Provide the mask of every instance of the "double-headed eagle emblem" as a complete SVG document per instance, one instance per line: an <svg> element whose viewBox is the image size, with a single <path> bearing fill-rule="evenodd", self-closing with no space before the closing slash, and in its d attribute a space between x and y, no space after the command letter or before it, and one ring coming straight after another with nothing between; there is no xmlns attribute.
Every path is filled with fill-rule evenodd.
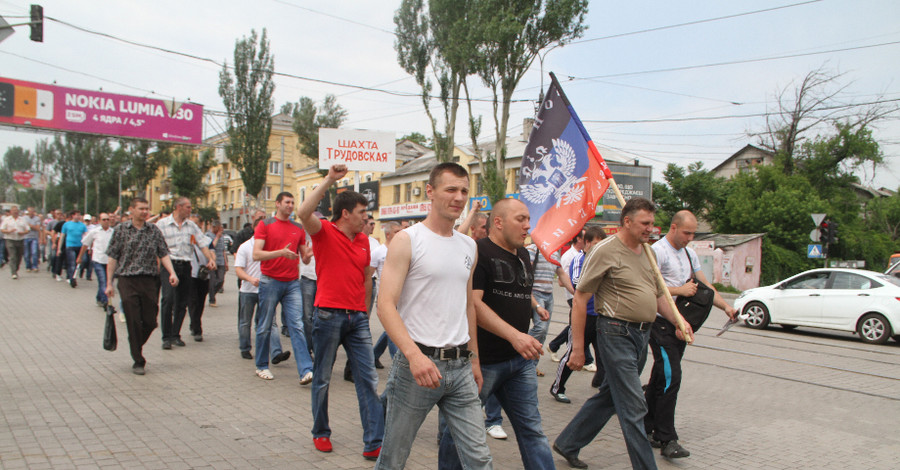
<svg viewBox="0 0 900 470"><path fill-rule="evenodd" d="M557 209L562 205L569 205L581 201L585 193L585 185L580 184L588 179L586 177L576 178L575 172L577 157L574 150L569 143L561 139L552 139L553 148L551 153L542 158L540 166L533 171L530 181L520 189L521 197L534 204L543 204L552 194L556 200Z"/></svg>

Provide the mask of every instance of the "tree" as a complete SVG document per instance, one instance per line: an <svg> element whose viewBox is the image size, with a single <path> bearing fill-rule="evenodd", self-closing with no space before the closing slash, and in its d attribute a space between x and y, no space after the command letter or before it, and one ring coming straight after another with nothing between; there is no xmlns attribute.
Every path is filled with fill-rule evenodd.
<svg viewBox="0 0 900 470"><path fill-rule="evenodd" d="M289 111L293 119L293 129L298 136L298 145L301 152L317 162L319 156L318 143L318 128L339 128L347 119L347 111L337 103L336 95L328 94L324 99L321 105L317 108L313 99L306 97L301 97L297 103L288 103L282 106L282 112Z"/></svg>
<svg viewBox="0 0 900 470"><path fill-rule="evenodd" d="M668 227L674 214L683 209L689 210L699 218L712 222L718 219L720 211L728 197L729 184L726 179L715 176L711 171L704 168L702 162L696 162L688 165L686 169L670 163L662 174L666 183L653 183L653 190L654 200L658 208L656 218L657 226Z"/></svg>
<svg viewBox="0 0 900 470"><path fill-rule="evenodd" d="M399 141L408 140L414 142L425 147L429 147L428 138L424 135L418 132L413 132L400 137Z"/></svg>
<svg viewBox="0 0 900 470"><path fill-rule="evenodd" d="M202 180L215 164L211 151L207 149L200 153L199 158L195 158L192 151L182 148L178 148L173 151L173 156L170 167L171 173L171 189L174 194L189 198L193 204L207 194L207 189Z"/></svg>
<svg viewBox="0 0 900 470"><path fill-rule="evenodd" d="M129 186L133 188L134 193L142 197L146 197L146 189L150 182L156 177L160 167L168 166L171 159L170 144L156 143L144 140L122 139L120 143L120 152L114 155L114 161L119 162L123 168L127 168L126 174Z"/></svg>
<svg viewBox="0 0 900 470"><path fill-rule="evenodd" d="M871 130L866 126L853 126L846 122L835 122L834 126L836 133L830 136L817 136L814 140L803 142L796 158L796 171L805 176L824 198L836 197L838 192L848 193L851 183L859 183L859 178L854 174L865 165L871 164L873 170L885 160L879 145L872 136Z"/></svg>
<svg viewBox="0 0 900 470"><path fill-rule="evenodd" d="M13 178L15 171L31 171L34 163L34 158L30 151L18 146L14 146L8 148L4 155L2 163L0 163L0 199L14 202L18 202L16 184Z"/></svg>
<svg viewBox="0 0 900 470"><path fill-rule="evenodd" d="M895 243L900 237L900 194L895 194L889 197L875 198L867 202L865 213L866 224L869 229L881 232L887 234Z"/></svg>
<svg viewBox="0 0 900 470"><path fill-rule="evenodd" d="M484 85L491 89L495 132L495 149L494 158L500 185L491 185L506 189L505 171L506 150L505 145L512 97L520 81L538 55L540 51L552 45L563 45L582 35L585 28L583 24L584 16L587 11L587 0L483 0L478 2L479 14L479 56L476 70ZM489 195L495 200L503 197L503 191ZM486 173L482 164L482 175Z"/></svg>
<svg viewBox="0 0 900 470"><path fill-rule="evenodd" d="M219 94L222 98L228 114L227 121L227 132L229 140L225 147L226 155L240 173L247 192L257 199L265 183L267 167L270 156L268 145L274 108L272 97L274 86L272 79L274 68L274 60L269 51L269 43L265 27L257 45L257 34L253 29L249 38L237 40L235 44L233 74L229 71L227 61L220 74Z"/></svg>

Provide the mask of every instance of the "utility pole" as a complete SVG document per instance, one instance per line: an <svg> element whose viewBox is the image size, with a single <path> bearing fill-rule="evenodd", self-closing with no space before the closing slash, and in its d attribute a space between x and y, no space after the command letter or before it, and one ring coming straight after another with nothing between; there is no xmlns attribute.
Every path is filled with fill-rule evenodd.
<svg viewBox="0 0 900 470"><path fill-rule="evenodd" d="M285 192L284 182L285 168L284 141L284 136L281 136L281 166L280 170L281 175L280 188L280 192Z"/></svg>

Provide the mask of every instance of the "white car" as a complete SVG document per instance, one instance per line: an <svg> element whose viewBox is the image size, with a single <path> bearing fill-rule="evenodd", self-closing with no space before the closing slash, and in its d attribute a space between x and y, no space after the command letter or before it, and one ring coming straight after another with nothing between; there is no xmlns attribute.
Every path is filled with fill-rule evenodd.
<svg viewBox="0 0 900 470"><path fill-rule="evenodd" d="M774 285L746 290L735 300L734 307L739 311L747 326L758 329L764 329L771 323L778 324L787 330L799 326L823 328L856 332L864 342L882 344L892 337L900 342L900 325L900 278L871 271L856 269L830 268L810 270L796 275Z"/></svg>

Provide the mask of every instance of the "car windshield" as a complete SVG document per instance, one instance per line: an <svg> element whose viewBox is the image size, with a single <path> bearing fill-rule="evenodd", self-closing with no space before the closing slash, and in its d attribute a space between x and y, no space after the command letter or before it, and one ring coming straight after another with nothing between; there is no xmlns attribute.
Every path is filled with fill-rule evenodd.
<svg viewBox="0 0 900 470"><path fill-rule="evenodd" d="M881 275L877 275L876 277L880 280L890 283L899 287L900 287L900 278L896 277L897 276Z"/></svg>

